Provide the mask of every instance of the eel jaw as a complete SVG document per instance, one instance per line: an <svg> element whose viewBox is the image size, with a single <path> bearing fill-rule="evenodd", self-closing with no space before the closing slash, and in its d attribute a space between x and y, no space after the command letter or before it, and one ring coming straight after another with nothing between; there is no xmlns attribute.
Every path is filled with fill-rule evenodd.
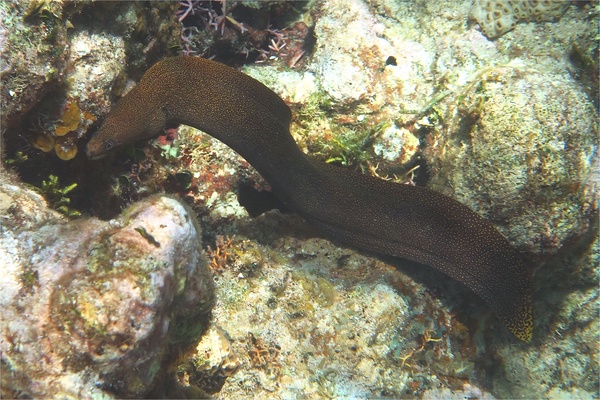
<svg viewBox="0 0 600 400"><path fill-rule="evenodd" d="M86 149L86 155L88 159L93 160L99 160L105 157L106 157L107 154L103 154L95 155L95 156L91 154L90 153L89 149Z"/></svg>

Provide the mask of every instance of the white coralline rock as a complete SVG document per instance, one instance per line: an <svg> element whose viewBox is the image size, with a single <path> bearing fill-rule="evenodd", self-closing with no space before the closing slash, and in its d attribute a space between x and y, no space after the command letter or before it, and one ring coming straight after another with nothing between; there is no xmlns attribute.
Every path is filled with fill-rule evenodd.
<svg viewBox="0 0 600 400"><path fill-rule="evenodd" d="M316 38L315 49L307 66L308 70L313 73L319 90L328 97L334 106L342 106L342 109L359 104L366 105L379 113L382 107L396 110L421 108L424 100L431 96L434 88L431 82L430 70L435 58L433 42L428 39L420 41L403 25L397 25L377 15L371 4L360 0L326 0L317 3L313 12L315 16L314 34Z"/></svg>
<svg viewBox="0 0 600 400"><path fill-rule="evenodd" d="M467 399L492 400L497 399L491 394L483 391L478 388L466 383L461 390L451 390L447 388L428 390L423 394L423 399L432 400L458 400Z"/></svg>
<svg viewBox="0 0 600 400"><path fill-rule="evenodd" d="M126 74L126 68L122 60L126 59L126 50L123 38L102 32L98 33L82 30L73 34L71 41L72 50L69 57L69 63L71 67L68 73L69 84L69 97L77 99L84 109L96 115L105 115L110 109L113 95L111 89L117 80Z"/></svg>
<svg viewBox="0 0 600 400"><path fill-rule="evenodd" d="M351 102L359 100L369 92L369 87L373 85L373 78L358 53L369 46L373 46L378 39L373 32L376 22L375 18L369 13L365 4L360 1L352 1L345 2L329 1L321 6L328 11L315 25L315 34L318 39L314 57L310 67L320 79L320 83L324 91L336 101L341 102ZM345 25L338 25L341 21Z"/></svg>
<svg viewBox="0 0 600 400"><path fill-rule="evenodd" d="M178 199L166 196L155 196L133 205L123 212L119 220L107 222L92 218L67 222L52 211L48 211L38 195L11 181L2 172L0 179L0 204L4 217L0 234L0 311L1 315L0 342L2 369L2 397L13 397L17 394L40 398L138 397L146 394L165 370L164 365L172 360L171 353L192 344L206 327L213 300L212 279L199 241L200 231L192 215Z"/></svg>

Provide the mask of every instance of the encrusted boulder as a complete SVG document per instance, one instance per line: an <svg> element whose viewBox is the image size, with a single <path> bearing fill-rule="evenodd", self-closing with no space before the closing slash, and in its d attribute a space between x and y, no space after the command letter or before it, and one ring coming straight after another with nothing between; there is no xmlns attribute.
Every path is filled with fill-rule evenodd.
<svg viewBox="0 0 600 400"><path fill-rule="evenodd" d="M433 167L431 186L452 196L493 221L502 221L497 228L515 244L535 253L555 253L571 239L585 234L590 228L591 217L595 211L592 167L597 156L596 114L592 103L576 82L564 76L537 72L527 66L516 63L510 66L486 68L477 83L459 93L464 99L457 103L457 109L447 131L441 129L431 141L426 156Z"/></svg>
<svg viewBox="0 0 600 400"><path fill-rule="evenodd" d="M156 381L164 376L167 364L173 361L172 355L197 341L207 325L213 301L212 279L199 241L200 231L191 212L176 198L158 195L133 205L123 212L118 220L107 222L92 218L68 222L43 206L43 200L35 193L12 182L3 173L0 182L0 203L7 220L0 230L0 294L2 371L2 397L13 398L18 393L38 398L68 397L79 398L104 396L139 397L148 392Z"/></svg>

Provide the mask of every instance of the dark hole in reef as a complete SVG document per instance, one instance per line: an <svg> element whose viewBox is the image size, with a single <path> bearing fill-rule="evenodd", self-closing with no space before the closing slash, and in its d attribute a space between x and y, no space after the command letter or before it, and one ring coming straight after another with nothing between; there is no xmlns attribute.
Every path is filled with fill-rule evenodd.
<svg viewBox="0 0 600 400"><path fill-rule="evenodd" d="M397 66L397 62L395 57L393 56L389 56L386 60L385 64L388 65Z"/></svg>
<svg viewBox="0 0 600 400"><path fill-rule="evenodd" d="M419 156L414 159L407 167L407 168L411 169L418 166L418 168L414 169L412 178L412 182L417 186L426 186L430 179L430 174L429 167L425 159Z"/></svg>
<svg viewBox="0 0 600 400"><path fill-rule="evenodd" d="M249 185L241 185L238 189L238 200L239 202L253 218L273 209L277 209L285 214L290 213L290 210L278 199L276 195L269 191L264 191L258 190Z"/></svg>
<svg viewBox="0 0 600 400"><path fill-rule="evenodd" d="M573 43L569 53L569 60L573 66L572 73L577 80L581 81L583 89L584 89L592 101L597 112L598 112L600 103L598 93L600 77L599 59L600 55L598 47L597 47L589 54L582 49L586 48L580 44Z"/></svg>
<svg viewBox="0 0 600 400"><path fill-rule="evenodd" d="M310 26L304 42L304 46L303 46L306 51L307 54L312 54L314 50L317 40L316 36L314 32L314 26Z"/></svg>

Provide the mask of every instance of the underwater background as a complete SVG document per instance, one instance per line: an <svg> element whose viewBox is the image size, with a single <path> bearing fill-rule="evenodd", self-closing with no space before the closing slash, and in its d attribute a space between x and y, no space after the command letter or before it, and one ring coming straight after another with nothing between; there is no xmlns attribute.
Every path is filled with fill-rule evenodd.
<svg viewBox="0 0 600 400"><path fill-rule="evenodd" d="M0 123L2 168L0 172L0 337L2 398L358 398L492 399L497 398L595 399L599 397L599 349L598 146L599 1L393 0L78 2L55 0L4 0L0 2ZM530 344L513 337L485 302L465 286L430 267L395 258L380 257L328 240L313 226L289 210L270 192L270 186L242 157L219 141L189 126L168 126L159 137L129 145L100 160L88 160L84 147L116 102L133 88L151 64L174 55L205 57L234 67L265 84L284 100L293 113L290 131L301 150L321 161L397 183L426 187L456 199L492 223L524 256L533 282L534 332Z"/></svg>

